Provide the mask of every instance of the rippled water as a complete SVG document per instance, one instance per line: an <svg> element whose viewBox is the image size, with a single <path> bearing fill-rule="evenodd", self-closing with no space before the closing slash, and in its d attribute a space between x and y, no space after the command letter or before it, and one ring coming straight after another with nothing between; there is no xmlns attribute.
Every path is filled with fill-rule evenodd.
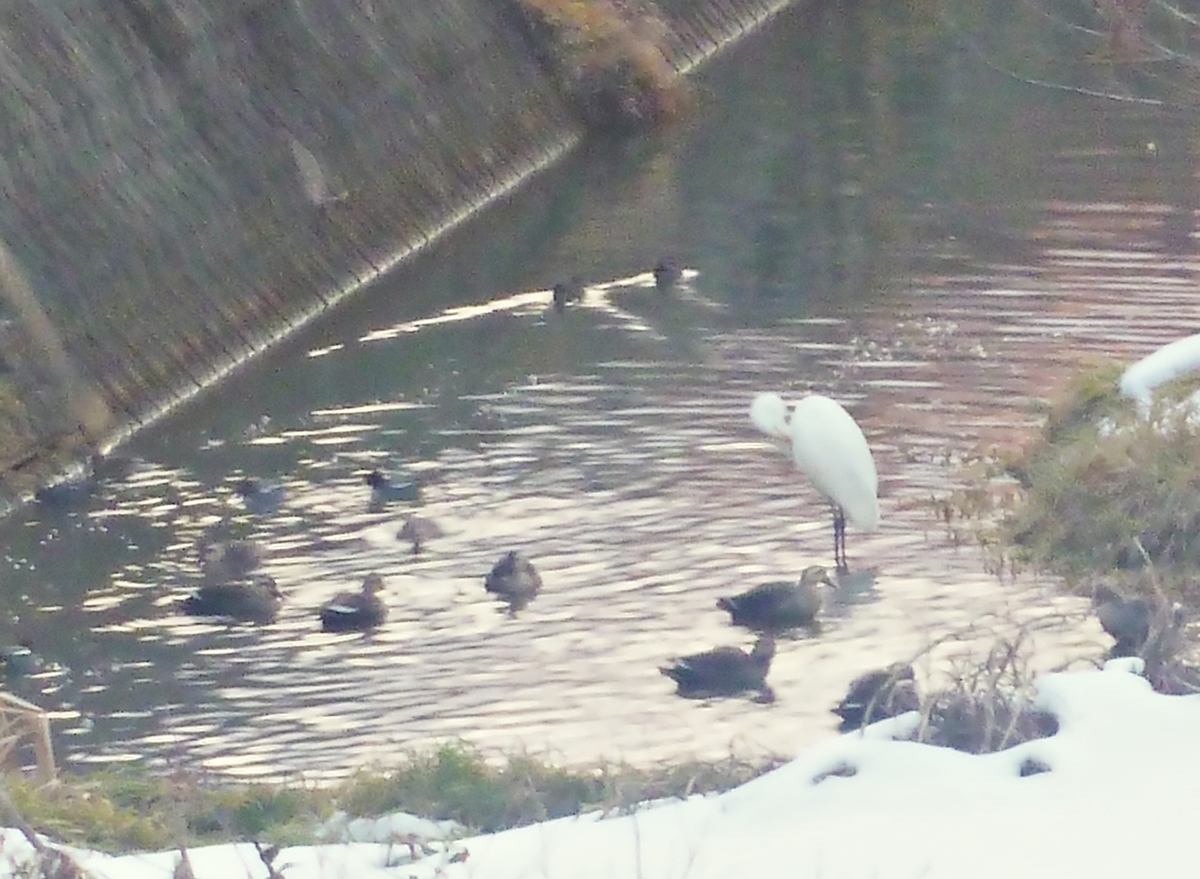
<svg viewBox="0 0 1200 879"><path fill-rule="evenodd" d="M819 98L837 77L796 63L797 45L820 60L822 35L787 17L708 73L699 121L625 156L579 155L473 227L128 445L142 463L83 515L54 518L33 507L6 525L6 637L28 639L54 666L11 687L54 711L58 748L67 762L150 759L242 775L337 774L446 737L578 762L789 750L833 734L831 707L855 674L929 648L928 674L942 673L962 650L986 651L996 630L1031 621L1036 668L1099 655L1103 639L1082 606L1046 578L990 574L984 553L952 536L929 502L959 484L962 462L980 448L1020 443L1038 424L1036 404L1092 356L1130 360L1198 326L1192 158L1179 120L1010 87L965 61L955 92L911 99L889 120ZM828 511L782 453L748 425L748 402L760 390L832 394L862 423L880 468L883 526L872 535L849 532L851 568L820 635L782 642L770 676L777 703L680 701L656 667L678 653L751 641L714 606L717 597L833 559ZM199 580L196 540L214 524L263 543L269 572L288 596L277 623L260 628L207 623L178 614L176 604ZM314 609L373 570L386 577L390 621L371 635L321 633ZM482 590L484 572L514 547L534 559L546 588L530 607L510 617ZM372 511L361 475L375 465L422 479L421 502ZM277 516L251 518L231 492L243 473L284 481L290 498ZM669 249L690 268L679 292L661 297L644 270ZM576 271L590 284L584 301L561 316L547 310L549 283ZM414 509L446 531L415 556L395 535ZM866 144L883 128L900 139L883 158ZM770 81L747 90L749 56Z"/></svg>

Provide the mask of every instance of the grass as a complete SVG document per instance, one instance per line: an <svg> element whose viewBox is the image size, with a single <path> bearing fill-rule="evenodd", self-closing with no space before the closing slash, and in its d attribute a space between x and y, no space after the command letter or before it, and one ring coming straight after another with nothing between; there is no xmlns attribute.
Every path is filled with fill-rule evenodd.
<svg viewBox="0 0 1200 879"><path fill-rule="evenodd" d="M1164 388L1147 418L1116 391L1121 367L1101 363L1080 374L1058 401L1048 407L1042 433L1018 451L978 457L967 474L968 486L941 502L939 511L949 522L970 522L977 540L995 549L1000 564L1032 567L1062 576L1071 587L1089 586L1100 579L1134 591L1148 591L1147 571L1155 570L1158 584L1169 595L1194 599L1189 581L1200 567L1200 430L1188 423L1188 409L1182 403L1190 389L1179 386Z"/></svg>
<svg viewBox="0 0 1200 879"><path fill-rule="evenodd" d="M1050 414L1040 442L1033 444L1012 468L1025 490L1025 501L1008 524L1009 538L1033 563L1071 578L1140 570L1151 564L1161 573L1193 572L1200 566L1200 433L1189 422L1182 389L1169 389L1159 397L1149 417L1143 417L1133 404L1116 396L1115 383L1099 382L1108 372L1086 374Z"/></svg>
<svg viewBox="0 0 1200 879"><path fill-rule="evenodd" d="M636 8L607 0L518 0L538 55L547 71L556 79L590 130L603 133L617 133L662 125L681 114L691 104L690 90L667 59L665 44L669 30L649 7Z"/></svg>
<svg viewBox="0 0 1200 879"><path fill-rule="evenodd" d="M1034 676L1028 668L1026 634L1023 630L1013 637L997 639L984 659L965 658L956 665L947 684L924 697L921 706L921 720L914 736L915 741L976 754L999 751L1033 739L1053 735L1059 727L1053 716L1035 709L1032 704Z"/></svg>
<svg viewBox="0 0 1200 879"><path fill-rule="evenodd" d="M1188 664L1186 634L1175 608L1177 602L1185 619L1200 610L1200 443L1200 425L1189 397L1195 388L1184 379L1161 387L1147 413L1117 392L1122 366L1102 362L1083 370L1046 410L1042 431L1019 450L977 456L966 475L966 486L938 504L938 512L957 536L966 528L988 551L997 572L1029 567L1061 577L1067 589L1088 596L1101 583L1127 596L1147 597L1153 609L1151 635L1139 652L1146 661L1146 676L1158 691L1171 693L1200 692L1200 670Z"/></svg>
<svg viewBox="0 0 1200 879"><path fill-rule="evenodd" d="M114 853L138 850L160 850L207 843L251 840L283 846L318 842L318 826L338 809L353 817L374 817L400 810L433 819L452 819L463 825L465 833L494 831L593 810L624 810L646 800L728 790L782 763L782 759L744 760L733 757L714 762L684 762L645 769L615 763L569 770L520 754L497 764L463 744L448 744L431 751L414 754L394 769L358 773L339 784L328 786L249 784L221 784L196 773L155 774L137 766L60 777L59 781L44 787L15 774L5 781L17 809L36 830L56 841Z"/></svg>

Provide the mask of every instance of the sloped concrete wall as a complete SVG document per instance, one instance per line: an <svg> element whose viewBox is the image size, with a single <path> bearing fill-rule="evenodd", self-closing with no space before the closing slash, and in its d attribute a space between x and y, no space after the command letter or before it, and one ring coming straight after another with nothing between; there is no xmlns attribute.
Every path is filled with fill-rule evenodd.
<svg viewBox="0 0 1200 879"><path fill-rule="evenodd" d="M73 455L181 398L325 308L561 154L582 136L581 122L546 71L511 0L109 0L13 0L0 15L0 382L0 488L10 497L37 484ZM788 0L660 0L656 14L669 30L665 53L673 66L685 70L777 9Z"/></svg>

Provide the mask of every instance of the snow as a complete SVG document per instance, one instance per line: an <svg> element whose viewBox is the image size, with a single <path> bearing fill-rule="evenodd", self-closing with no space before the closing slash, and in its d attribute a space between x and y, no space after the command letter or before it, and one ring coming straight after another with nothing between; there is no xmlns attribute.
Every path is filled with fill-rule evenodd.
<svg viewBox="0 0 1200 879"><path fill-rule="evenodd" d="M727 793L648 805L631 814L569 818L478 837L446 841L447 826L404 816L329 825L335 838L372 839L391 833L403 839L389 844L354 842L286 848L275 862L287 879L468 879L682 879L861 877L865 879L946 879L1184 876L1195 874L1194 822L1200 803L1200 696L1157 695L1140 675L1140 659L1111 660L1102 670L1047 674L1037 680L1035 704L1059 718L1059 732L996 754L976 756L901 740L919 719L915 713L897 717L808 749L786 765ZM194 848L188 852L197 879L258 879L268 874L251 845ZM98 879L170 879L179 854L171 852L116 857L76 851L80 862ZM30 846L12 830L3 832L3 854L19 863ZM1050 771L1021 777L1020 768L1027 759L1046 765ZM11 863L0 877L15 876Z"/></svg>
<svg viewBox="0 0 1200 879"><path fill-rule="evenodd" d="M1200 335L1192 335L1164 345L1126 369L1119 382L1120 393L1135 400L1147 411L1151 404L1154 390L1164 383L1200 368Z"/></svg>

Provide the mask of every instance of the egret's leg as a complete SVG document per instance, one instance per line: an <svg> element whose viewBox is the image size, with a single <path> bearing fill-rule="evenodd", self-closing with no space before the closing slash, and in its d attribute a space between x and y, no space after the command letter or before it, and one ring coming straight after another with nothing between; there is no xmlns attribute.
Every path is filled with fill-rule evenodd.
<svg viewBox="0 0 1200 879"><path fill-rule="evenodd" d="M846 559L845 538L845 517L840 507L835 507L834 518L835 558L835 566L838 572L844 572L848 570L848 564Z"/></svg>

